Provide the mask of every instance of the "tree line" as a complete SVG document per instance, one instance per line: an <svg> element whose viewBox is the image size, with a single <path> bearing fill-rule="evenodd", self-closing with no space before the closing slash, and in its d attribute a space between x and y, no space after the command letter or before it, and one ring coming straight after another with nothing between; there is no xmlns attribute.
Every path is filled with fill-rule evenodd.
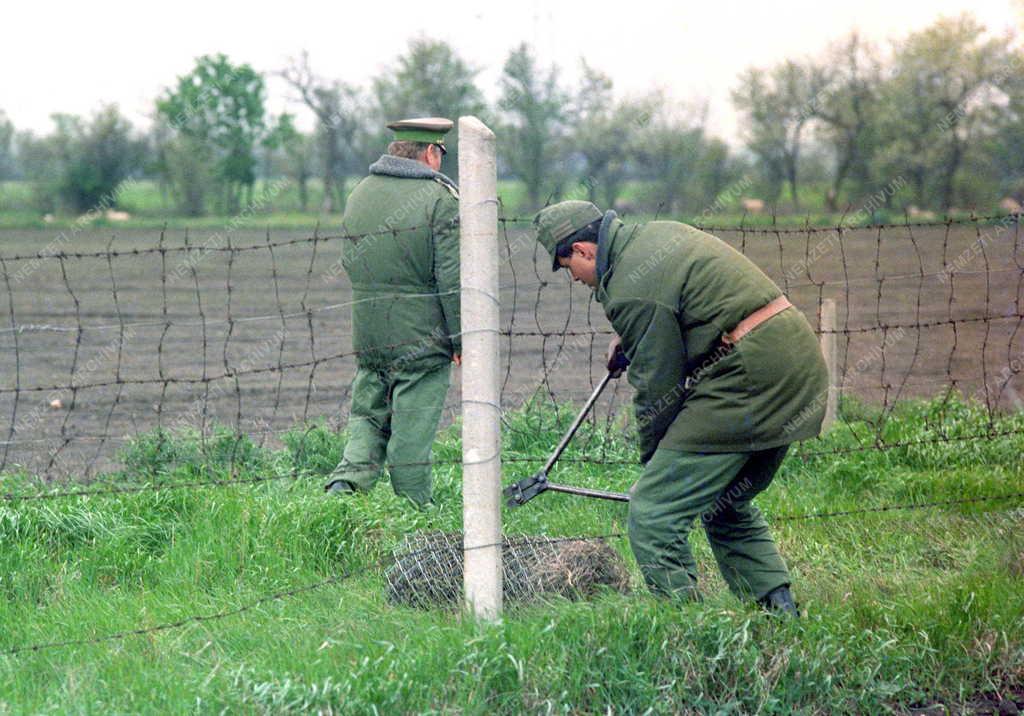
<svg viewBox="0 0 1024 716"><path fill-rule="evenodd" d="M167 203L184 215L235 214L252 201L257 180L286 177L295 185L300 210L341 211L350 185L384 149L390 137L384 123L401 117L478 115L498 132L500 175L522 183L521 209L533 209L559 197L587 198L603 206L671 215L699 215L735 209L744 197L781 211L848 211L875 195L884 195L887 208L992 207L1004 197L1024 201L1024 57L1013 36L991 36L970 14L941 20L883 50L853 33L830 44L818 56L746 69L730 94L741 123L740 146L731 146L711 132L707 103L676 101L658 90L634 97L617 94L609 76L582 61L577 86L568 86L559 67L542 65L528 44L511 49L502 69L496 102L488 103L478 84L478 71L446 43L419 37L366 87L316 72L305 53L273 73L287 88L295 111L272 115L266 110L267 75L223 55L205 56L156 97L150 128L139 130L111 104L86 117L54 113L52 131L44 135L17 130L0 110L0 179L29 181L38 210L83 212L108 197L128 178L153 179ZM314 130L303 133L295 121L299 110L314 117ZM453 140L446 168L454 175L458 148ZM310 187L315 179L320 190L314 207Z"/></svg>

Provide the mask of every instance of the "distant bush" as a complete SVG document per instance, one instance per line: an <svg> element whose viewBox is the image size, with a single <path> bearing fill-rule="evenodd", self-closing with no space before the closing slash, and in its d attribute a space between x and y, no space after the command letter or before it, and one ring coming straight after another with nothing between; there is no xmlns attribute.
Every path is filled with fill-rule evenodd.
<svg viewBox="0 0 1024 716"><path fill-rule="evenodd" d="M99 110L88 122L75 115L58 114L53 116L56 127L54 133L44 138L29 137L22 141L22 161L35 189L39 209L48 213L62 207L78 213L116 206L118 189L144 161L145 145L114 105Z"/></svg>

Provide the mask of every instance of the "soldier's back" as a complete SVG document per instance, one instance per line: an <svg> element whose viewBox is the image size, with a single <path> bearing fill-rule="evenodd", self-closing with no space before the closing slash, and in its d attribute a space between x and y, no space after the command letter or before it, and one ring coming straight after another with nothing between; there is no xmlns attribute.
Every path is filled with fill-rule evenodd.
<svg viewBox="0 0 1024 716"><path fill-rule="evenodd" d="M351 282L353 291L353 345L360 353L359 364L379 368L399 361L405 364L433 364L449 360L450 344L445 338L444 317L435 280L433 235L438 216L438 205L448 194L445 188L431 179L404 178L372 174L360 182L349 197L343 221L344 233L349 237L342 241L342 263Z"/></svg>

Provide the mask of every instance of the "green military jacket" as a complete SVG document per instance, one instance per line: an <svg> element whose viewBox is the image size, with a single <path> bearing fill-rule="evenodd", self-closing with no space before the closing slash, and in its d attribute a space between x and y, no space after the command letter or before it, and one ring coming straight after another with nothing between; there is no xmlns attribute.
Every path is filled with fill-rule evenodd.
<svg viewBox="0 0 1024 716"><path fill-rule="evenodd" d="M679 222L662 221L626 226L609 211L602 222L597 249L598 286L596 293L629 358L628 380L636 390L635 401L642 457L645 463L659 446L693 452L738 452L763 450L818 435L824 415L828 376L817 338L804 316L794 306L775 316L744 337L731 351L723 348L719 337L783 292L747 258L718 238Z"/></svg>
<svg viewBox="0 0 1024 716"><path fill-rule="evenodd" d="M359 367L382 370L431 368L450 361L454 353L461 353L458 191L451 179L413 160L384 155L370 167L370 174L357 185L348 198L343 219L343 232L358 237L342 241L342 264L352 284L353 347L358 353Z"/></svg>

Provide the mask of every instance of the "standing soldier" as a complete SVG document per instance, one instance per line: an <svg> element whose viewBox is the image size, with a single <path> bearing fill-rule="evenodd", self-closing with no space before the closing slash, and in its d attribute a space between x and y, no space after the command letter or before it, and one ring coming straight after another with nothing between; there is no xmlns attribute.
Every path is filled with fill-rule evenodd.
<svg viewBox="0 0 1024 716"><path fill-rule="evenodd" d="M431 501L431 448L449 385L450 362L460 363L460 357L458 192L454 182L439 171L445 150L443 139L454 123L441 117L404 120L387 125L395 134L386 154L369 167L370 174L357 185L349 197L343 219L343 232L358 237L342 243L342 263L352 284L353 345L358 357L353 385L348 438L343 458L325 489L339 493L371 490L386 464L394 490L422 507Z"/></svg>
<svg viewBox="0 0 1024 716"><path fill-rule="evenodd" d="M756 600L769 610L798 615L790 590L791 577L752 498L769 485L792 442L817 436L824 416L827 370L814 333L804 316L790 304L779 288L747 258L717 238L680 222L660 221L627 226L611 211L603 213L587 201L567 201L543 209L535 219L539 240L552 256L554 270L567 268L575 279L593 288L618 336L609 348L608 369L620 372L628 364L628 380L636 390L635 405L644 471L631 492L629 523L630 543L649 588L658 593L687 598L697 597L697 569L687 538L694 521L700 517L723 578L736 596Z"/></svg>

